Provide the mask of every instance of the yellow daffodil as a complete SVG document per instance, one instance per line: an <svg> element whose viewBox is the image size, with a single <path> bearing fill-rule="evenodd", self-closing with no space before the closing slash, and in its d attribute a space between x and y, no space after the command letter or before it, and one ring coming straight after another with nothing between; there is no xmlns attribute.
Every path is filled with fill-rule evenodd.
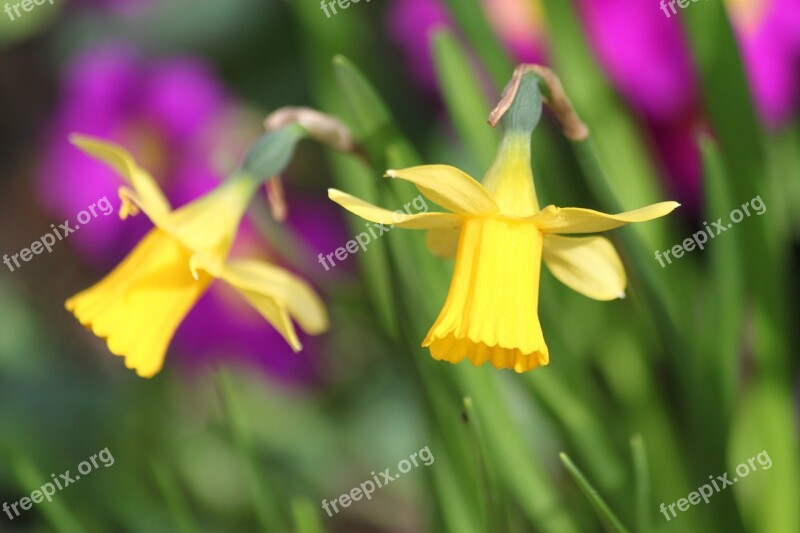
<svg viewBox="0 0 800 533"><path fill-rule="evenodd" d="M598 236L571 238L562 234L581 234L605 231L633 222L642 222L666 215L680 204L665 202L614 215L578 208L539 207L530 164L530 134L538 119L537 115L520 124L506 124L506 131L494 162L480 183L459 169L444 165L427 165L388 171L385 176L411 182L429 199L449 211L445 213L430 212L400 217L397 213L375 206L335 189L329 190L329 197L347 210L369 221L403 228L428 230L427 245L435 255L455 257L455 268L448 295L441 312L422 343L435 359L458 363L466 358L477 366L489 361L495 367L523 372L549 363L549 354L538 319L539 280L542 260L558 280L575 290L596 300L610 300L624 296L626 277L621 261L609 240ZM528 106L510 110L516 114L531 110Z"/></svg>
<svg viewBox="0 0 800 533"><path fill-rule="evenodd" d="M215 190L180 209L173 210L153 178L143 169L137 166L130 154L120 146L73 134L71 142L88 154L112 167L128 184L120 188L122 220L142 210L155 226L117 267L100 282L68 299L65 306L83 325L105 340L111 353L125 357L125 364L143 377L152 377L161 369L168 346L178 326L213 280L220 279L231 285L280 333L296 352L302 348L291 319L295 319L303 330L310 334L319 334L327 329L328 321L323 303L310 286L298 277L276 266L252 260L226 260L247 206L260 183L245 173L231 177Z"/></svg>

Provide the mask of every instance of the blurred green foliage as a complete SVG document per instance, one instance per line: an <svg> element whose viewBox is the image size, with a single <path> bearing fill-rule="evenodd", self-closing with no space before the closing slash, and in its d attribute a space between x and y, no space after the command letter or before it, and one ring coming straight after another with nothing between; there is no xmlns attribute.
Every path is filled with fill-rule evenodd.
<svg viewBox="0 0 800 533"><path fill-rule="evenodd" d="M0 502L13 502L107 446L117 461L11 522L0 514L1 531L446 531L458 533L497 531L738 531L794 533L800 530L796 336L798 236L800 220L800 124L779 133L764 133L757 124L730 26L720 3L708 2L687 9L685 28L701 75L703 94L714 135L697 139L704 158L702 220L712 221L759 194L769 209L668 268L661 269L651 256L691 235L697 223L679 215L611 233L629 275L628 299L607 303L590 301L543 274L540 313L552 357L551 365L523 375L433 361L419 345L444 300L453 264L429 255L422 232L393 231L360 255L358 279L318 280L329 302L333 326L323 361L329 379L318 388L293 388L235 363L217 371L193 373L173 364L152 381L139 380L108 354L102 342L85 336L62 309L63 299L87 280L74 265L61 274L37 271L0 274ZM293 165L292 177L319 196L331 185L390 209L419 194L410 184L381 178L386 169L425 163L450 163L479 176L492 159L498 136L484 123L514 65L491 32L478 0L446 1L458 29L437 31L431 39L443 114L417 91L399 66L398 54L382 36L381 6L376 1L327 20L314 2L169 0L144 17L117 17L96 11L39 10L9 30L0 23L0 43L10 55L23 37L41 47L54 72L79 48L110 39L132 41L153 54L190 53L210 58L239 97L266 113L281 105L308 105L339 116L349 125L365 155L358 158L303 145ZM633 116L595 63L571 1L545 0L552 65L593 134L588 141L568 142L551 119L533 135L534 172L543 202L619 211L665 199L663 183ZM437 460L331 518L319 506L427 445ZM667 522L658 507L682 499L712 477L730 471L764 449L774 465ZM2 164L3 207L22 201L33 162L27 152L12 150L18 158ZM2 249L11 249L13 231L26 232L25 222L3 216ZM35 145L35 138L17 138L15 148ZM351 231L360 231L363 222L349 217ZM80 264L65 251L63 261Z"/></svg>

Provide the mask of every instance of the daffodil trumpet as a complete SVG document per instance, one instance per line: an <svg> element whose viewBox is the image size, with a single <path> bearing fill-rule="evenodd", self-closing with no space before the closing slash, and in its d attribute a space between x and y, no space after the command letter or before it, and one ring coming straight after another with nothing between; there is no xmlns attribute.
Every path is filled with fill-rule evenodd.
<svg viewBox="0 0 800 533"><path fill-rule="evenodd" d="M151 175L136 164L132 156L120 146L81 135L71 135L70 141L87 154L113 168L125 182L118 192L123 204L119 211L122 219L143 212L155 225L127 257L100 282L68 299L65 306L83 325L105 341L111 353L124 357L125 365L143 377L152 377L162 368L168 347L178 326L213 281L218 279L230 285L277 330L296 352L302 348L293 324L293 318L307 334L320 334L328 328L328 320L322 300L304 280L277 266L254 260L228 258L241 220L252 197L265 180L278 174L288 162L297 141L304 136L304 131L299 125L291 125L263 136L249 152L241 169L208 194L178 209L173 209Z"/></svg>
<svg viewBox="0 0 800 533"><path fill-rule="evenodd" d="M459 169L445 165L426 165L387 171L385 176L411 182L427 197L447 211L410 215L398 221L392 211L378 207L338 190L329 189L329 197L347 210L369 221L405 228L427 230L426 243L431 252L438 256L455 258L454 274L442 310L422 342L434 359L457 363L467 359L477 366L488 362L497 368L524 372L549 363L549 355L538 317L539 281L542 261L563 284L593 299L610 300L624 296L626 277L622 262L610 241L600 236L567 237L563 235L602 232L630 223L648 221L668 214L679 205L671 200L614 215L581 208L539 207L531 168L530 151L531 135L541 116L542 97L538 84L541 76L527 68L514 73L518 78L506 93L509 100L497 117L503 129L503 136L494 161L480 183ZM588 134L588 130L576 129L576 135Z"/></svg>

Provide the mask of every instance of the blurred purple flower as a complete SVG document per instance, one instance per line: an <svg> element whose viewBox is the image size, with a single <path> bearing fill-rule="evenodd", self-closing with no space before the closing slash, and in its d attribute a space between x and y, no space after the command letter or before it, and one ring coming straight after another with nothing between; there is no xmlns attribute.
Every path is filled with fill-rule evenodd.
<svg viewBox="0 0 800 533"><path fill-rule="evenodd" d="M389 4L386 15L389 37L401 51L404 57L406 68L417 84L422 88L428 90L435 90L437 86L432 58L430 38L431 32L440 27L452 27L451 19L447 10L439 0L394 0Z"/></svg>
<svg viewBox="0 0 800 533"><path fill-rule="evenodd" d="M662 122L684 115L693 105L696 98L696 82L689 51L677 20L668 19L655 3L638 0L579 0L578 4L590 41L599 61L615 85L628 101L649 118Z"/></svg>
<svg viewBox="0 0 800 533"><path fill-rule="evenodd" d="M544 63L546 58L545 47L545 30L543 9L539 0L482 0L483 7L491 26L516 63Z"/></svg>
<svg viewBox="0 0 800 533"><path fill-rule="evenodd" d="M234 170L242 153L260 131L259 118L244 114L231 98L206 64L194 58L147 59L127 46L114 45L80 54L66 67L59 104L49 125L37 184L39 199L61 220L74 220L76 214L105 196L118 207L117 192L121 180L108 168L87 157L67 142L69 133L78 132L111 140L128 148L142 166L151 172L173 205L179 206L213 189L228 172ZM321 341L300 334L306 350L296 356L273 328L267 327L254 310L224 293L224 284L215 284L189 316L177 333L174 345L178 353L191 354L187 363L210 362L232 354L261 365L272 374L291 380L308 381L315 372L313 344ZM97 219L69 239L83 257L103 271L121 260L151 227L145 217L134 217L121 222L115 217ZM341 223L333 214L327 224L303 227L300 234L316 253L329 250L345 240L341 232ZM272 254L250 225L243 225L233 253ZM335 212L326 202L321 202L314 212ZM303 204L289 205L291 211L303 212Z"/></svg>
<svg viewBox="0 0 800 533"><path fill-rule="evenodd" d="M735 27L758 110L764 122L771 128L779 128L797 112L800 95L800 0L728 0L729 11Z"/></svg>
<svg viewBox="0 0 800 533"><path fill-rule="evenodd" d="M667 18L657 4L638 0L579 0L578 5L593 48L615 86L644 118L653 134L657 150L679 199L691 206L698 206L701 169L700 158L694 140L701 121L697 80L687 43L677 17ZM796 0L728 0L727 4L736 30L757 108L764 123L773 128L785 123L796 112L800 82L800 2Z"/></svg>
<svg viewBox="0 0 800 533"><path fill-rule="evenodd" d="M430 39L431 32L440 27L455 28L454 24L447 8L440 0L393 0L389 5L386 16L386 22L390 38L401 51L405 58L406 68L419 86L432 92L437 89ZM525 0L483 0L485 13L496 33L516 62L543 62L544 51L541 9L538 2Z"/></svg>

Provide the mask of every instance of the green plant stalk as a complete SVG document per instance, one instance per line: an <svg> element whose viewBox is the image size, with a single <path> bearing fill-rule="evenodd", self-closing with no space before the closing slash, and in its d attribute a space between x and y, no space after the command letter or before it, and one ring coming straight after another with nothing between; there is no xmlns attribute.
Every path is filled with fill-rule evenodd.
<svg viewBox="0 0 800 533"><path fill-rule="evenodd" d="M182 494L178 482L169 470L168 466L162 461L152 460L151 466L155 479L167 504L167 506L170 510L178 530L184 533L191 533L201 530L195 522Z"/></svg>
<svg viewBox="0 0 800 533"><path fill-rule="evenodd" d="M54 530L60 533L82 533L88 530L78 520L67 506L58 498L53 498L52 502L43 502L35 509L41 513ZM28 494L41 488L43 479L49 479L44 477L27 455L21 451L8 449L10 459L11 470L20 488Z"/></svg>
<svg viewBox="0 0 800 533"><path fill-rule="evenodd" d="M705 295L704 308L704 319L700 329L707 331L714 331L714 335L703 335L704 349L701 353L707 362L706 374L709 381L714 383L714 389L718 394L723 416L719 417L721 421L728 422L732 414L739 365L744 354L742 348L745 344L743 337L744 314L747 307L743 288L745 284L742 256L745 244L741 239L744 234L731 232L709 249L710 263L707 275L710 279ZM710 214L727 212L733 204L732 195L729 186L730 181L715 143L709 138L702 138L700 144L705 168L706 196L706 212Z"/></svg>
<svg viewBox="0 0 800 533"><path fill-rule="evenodd" d="M480 465L480 469L482 473L483 493L482 503L485 508L486 531L510 531L510 527L505 504L505 497L486 445L486 435L473 402L471 398L464 398L463 402L465 421L470 433L476 460Z"/></svg>
<svg viewBox="0 0 800 533"><path fill-rule="evenodd" d="M653 514L652 510L653 506L652 485L648 463L647 451L642 436L637 434L631 438L630 443L632 457L634 468L636 515L637 530L641 533L647 533L654 531L652 518Z"/></svg>
<svg viewBox="0 0 800 533"><path fill-rule="evenodd" d="M685 21L686 34L693 52L700 66L701 88L704 103L720 143L735 202L729 209L769 190L763 138L748 88L747 78L730 21L722 4L718 3L701 4L699 9L687 10ZM748 253L742 258L747 272L747 287L755 302L756 323L755 356L759 369L772 375L772 378L786 378L789 367L789 356L782 341L788 337L789 326L783 279L787 279L786 258L778 246L779 239L770 230L764 217L750 217L746 224L741 224L736 231L743 234L742 240L747 242Z"/></svg>
<svg viewBox="0 0 800 533"><path fill-rule="evenodd" d="M235 385L229 371L223 367L217 374L217 384L224 411L236 449L243 464L245 477L253 499L257 517L262 529L266 533L285 531L281 516L276 493L268 488L267 484L259 474L260 468L253 454L243 413L239 405Z"/></svg>
<svg viewBox="0 0 800 533"><path fill-rule="evenodd" d="M456 20L457 24L477 53L495 85L501 88L505 84L513 67L512 63L503 47L498 41L489 25L483 4L478 0L444 0L450 12Z"/></svg>
<svg viewBox="0 0 800 533"><path fill-rule="evenodd" d="M534 398L550 412L560 426L568 441L584 461L591 474L602 483L601 488L615 493L621 490L625 482L626 472L615 450L606 429L601 423L601 419L581 392L575 390L574 384L569 382L553 370L543 375L532 373L525 378L525 383Z"/></svg>
<svg viewBox="0 0 800 533"><path fill-rule="evenodd" d="M476 161L476 165L481 172L488 168L494 159L499 141L498 133L486 125L486 112L491 106L477 81L477 77L470 65L468 57L452 33L446 30L435 31L432 39L436 73L440 91L444 99L447 110L462 144L469 148L468 152Z"/></svg>
<svg viewBox="0 0 800 533"><path fill-rule="evenodd" d="M295 530L294 528L295 533L322 533L323 529L319 514L316 508L309 500L303 498L293 499L291 507Z"/></svg>
<svg viewBox="0 0 800 533"><path fill-rule="evenodd" d="M560 453L559 456L565 467L576 483L587 498L600 519L605 529L612 533L627 533L628 530L623 525L607 504L582 473L574 464L565 453Z"/></svg>

